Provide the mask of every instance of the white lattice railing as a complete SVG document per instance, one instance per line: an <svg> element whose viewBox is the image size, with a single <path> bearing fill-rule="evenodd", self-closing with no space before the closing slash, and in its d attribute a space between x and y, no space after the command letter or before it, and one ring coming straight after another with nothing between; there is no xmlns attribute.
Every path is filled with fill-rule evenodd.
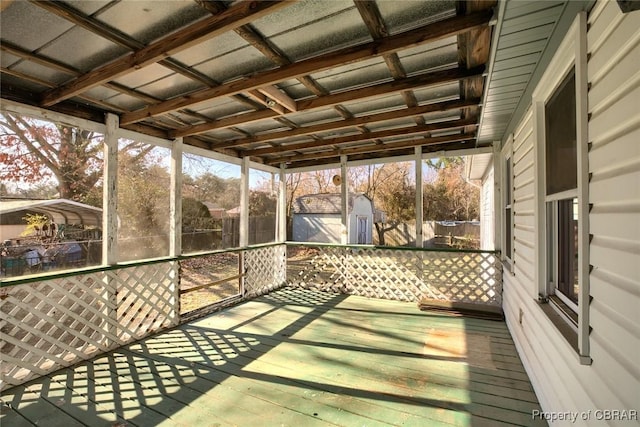
<svg viewBox="0 0 640 427"><path fill-rule="evenodd" d="M501 306L502 282L502 269L498 257L492 252L482 251L434 250L361 246L311 245L289 245L294 248L304 248L304 255L289 259L288 283L294 285L370 297L392 299L404 301L417 301L424 297L441 300L484 304L497 306Z"/></svg>
<svg viewBox="0 0 640 427"><path fill-rule="evenodd" d="M4 283L0 291L0 390L13 386L92 357L180 323L179 307L180 263L193 257L183 258L88 270L21 279L16 284ZM225 254L242 254L244 265L244 294L233 302L267 293L286 284L286 247L282 244L215 253L219 257ZM205 260L213 254L201 254ZM228 267L213 267L221 271Z"/></svg>
<svg viewBox="0 0 640 427"><path fill-rule="evenodd" d="M250 298L265 294L286 285L286 269L287 257L285 244L279 245L271 245L248 250L244 252L244 264L245 270L244 293L245 297Z"/></svg>
<svg viewBox="0 0 640 427"><path fill-rule="evenodd" d="M36 377L112 349L178 323L179 319L175 310L177 294L176 289L178 270L176 261L166 261L150 264L106 269L102 271L92 270L86 273L59 275L5 287L0 290L0 361L0 389L25 382Z"/></svg>

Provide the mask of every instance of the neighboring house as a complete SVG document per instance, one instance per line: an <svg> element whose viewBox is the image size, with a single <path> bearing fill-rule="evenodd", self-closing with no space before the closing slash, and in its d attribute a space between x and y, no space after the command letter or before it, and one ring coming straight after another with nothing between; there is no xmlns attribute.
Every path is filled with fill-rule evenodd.
<svg viewBox="0 0 640 427"><path fill-rule="evenodd" d="M78 226L82 228L101 228L102 224L102 209L81 203L66 199L34 200L14 199L16 200L0 200L0 242L13 239L20 239L27 226L27 222L23 219L28 214L38 214L45 215L49 218L51 223L56 224L57 228L62 225L71 225Z"/></svg>
<svg viewBox="0 0 640 427"><path fill-rule="evenodd" d="M341 221L341 195L337 193L325 193L301 196L295 200L293 207L293 240L302 242L341 243L341 232L342 228ZM347 208L348 225L347 230L347 244L371 244L374 218L373 201L363 194L355 193L349 194ZM378 212L379 217L385 217L382 213Z"/></svg>
<svg viewBox="0 0 640 427"><path fill-rule="evenodd" d="M203 203L207 208L211 216L211 218L216 219L221 219L228 216L225 209L219 206L218 204L210 202L203 202Z"/></svg>

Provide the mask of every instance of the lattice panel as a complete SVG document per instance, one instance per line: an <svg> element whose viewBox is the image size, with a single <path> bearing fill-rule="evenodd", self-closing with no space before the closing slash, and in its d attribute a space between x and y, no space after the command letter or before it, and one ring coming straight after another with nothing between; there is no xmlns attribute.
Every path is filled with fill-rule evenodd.
<svg viewBox="0 0 640 427"><path fill-rule="evenodd" d="M423 294L432 298L445 298L437 289L427 285L421 280L420 263L420 254L412 251L405 251L389 249L367 249L352 250L347 265L347 273L349 277L348 293L359 295L404 301L417 301Z"/></svg>
<svg viewBox="0 0 640 427"><path fill-rule="evenodd" d="M245 296L252 297L265 294L286 285L286 245L276 245L248 250L244 252L244 265L246 273L244 284L245 290Z"/></svg>
<svg viewBox="0 0 640 427"><path fill-rule="evenodd" d="M294 276L289 276L290 284L308 288L379 298L407 301L416 301L424 297L443 300L480 303L499 306L501 302L501 265L492 253L419 251L382 248L316 247L317 253L306 261L306 266Z"/></svg>
<svg viewBox="0 0 640 427"><path fill-rule="evenodd" d="M481 253L463 252L424 252L425 255L422 260L422 281L439 292L444 296L438 298L455 301L486 304L500 306L502 301L502 271L501 264L494 254L486 252Z"/></svg>
<svg viewBox="0 0 640 427"><path fill-rule="evenodd" d="M177 324L177 262L168 262L145 266L133 266L129 268L111 271L77 275L3 288L0 292L0 390L16 385L109 350L173 324Z"/></svg>
<svg viewBox="0 0 640 427"><path fill-rule="evenodd" d="M178 261L159 264L146 265L113 271L107 275L116 283L116 293L117 315L119 325L117 334L120 342L124 343L141 338L163 328L177 324L179 319L177 311L178 291L177 293Z"/></svg>
<svg viewBox="0 0 640 427"><path fill-rule="evenodd" d="M290 285L316 290L332 292L348 293L346 286L348 280L346 266L348 255L348 249L341 247L324 247L320 248L314 248L316 253L310 259L288 264L292 266L296 263L296 274L288 274L287 280Z"/></svg>
<svg viewBox="0 0 640 427"><path fill-rule="evenodd" d="M3 289L0 304L0 326L3 338L0 340L1 380L0 388L22 383L30 379L89 357L98 351L107 351L113 347L115 336L109 334L109 330L117 325L116 320L109 318L109 311L116 307L109 300L109 289L99 275L83 275L22 285Z"/></svg>

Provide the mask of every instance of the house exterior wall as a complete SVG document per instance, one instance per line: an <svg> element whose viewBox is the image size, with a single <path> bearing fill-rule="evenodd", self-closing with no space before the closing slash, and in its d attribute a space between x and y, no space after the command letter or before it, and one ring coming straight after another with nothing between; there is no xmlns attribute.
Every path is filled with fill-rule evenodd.
<svg viewBox="0 0 640 427"><path fill-rule="evenodd" d="M483 177L480 200L481 205L480 208L480 249L485 250L495 250L494 238L495 224L494 201L494 171L492 166Z"/></svg>
<svg viewBox="0 0 640 427"><path fill-rule="evenodd" d="M537 198L536 191L541 175L536 153L537 144L533 106L529 107L513 133L514 253L512 271L504 274L503 308L509 328L544 411L557 414L571 412L579 414L576 422L557 420L550 425L637 425L637 421L596 418L606 416L601 410L640 410L640 309L640 168L640 108L640 73L637 68L640 55L640 11L622 14L616 1L599 1L588 15L587 51L590 55L587 64L588 90L588 139L589 143L588 166L590 177L588 185L589 217L589 277L591 302L588 309L591 332L588 339L591 364L583 364L576 351L544 312L537 300L540 277L540 254L536 252L537 221L543 213L536 209Z"/></svg>

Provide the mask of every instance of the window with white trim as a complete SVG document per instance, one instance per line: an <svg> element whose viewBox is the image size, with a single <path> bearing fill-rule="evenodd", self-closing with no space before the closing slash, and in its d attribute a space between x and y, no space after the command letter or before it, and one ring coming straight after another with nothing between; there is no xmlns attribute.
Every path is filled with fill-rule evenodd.
<svg viewBox="0 0 640 427"><path fill-rule="evenodd" d="M538 180L537 193L537 237L541 250L537 252L538 278L538 290L542 300L551 302L542 308L560 332L578 353L581 363L589 364L589 265L588 204L587 84L586 13L580 12L552 59L533 94L534 114L534 127L537 137Z"/></svg>
<svg viewBox="0 0 640 427"><path fill-rule="evenodd" d="M578 228L577 159L575 71L573 67L545 104L545 192L547 239L547 276L549 285L548 294L554 295L576 313L578 309Z"/></svg>

